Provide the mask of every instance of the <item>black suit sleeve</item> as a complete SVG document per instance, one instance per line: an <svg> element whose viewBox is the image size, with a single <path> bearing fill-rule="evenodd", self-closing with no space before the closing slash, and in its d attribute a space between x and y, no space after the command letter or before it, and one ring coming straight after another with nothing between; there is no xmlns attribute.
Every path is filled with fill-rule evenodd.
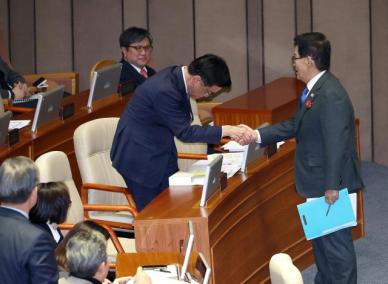
<svg viewBox="0 0 388 284"><path fill-rule="evenodd" d="M34 249L32 250L28 259L28 263L30 274L31 283L50 284L58 283L58 270L54 256L55 244L49 237L47 233L42 231L34 245Z"/></svg>

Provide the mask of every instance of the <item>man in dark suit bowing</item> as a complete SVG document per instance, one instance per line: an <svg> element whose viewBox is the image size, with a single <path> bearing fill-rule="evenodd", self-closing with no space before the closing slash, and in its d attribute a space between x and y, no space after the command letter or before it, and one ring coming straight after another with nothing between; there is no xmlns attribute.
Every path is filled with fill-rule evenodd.
<svg viewBox="0 0 388 284"><path fill-rule="evenodd" d="M51 236L46 232L30 223L28 217L28 213L35 204L37 199L37 185L39 181L39 174L38 169L32 160L26 157L19 156L10 158L4 161L0 168L0 242L1 246L0 253L0 283L46 283L53 284L58 282L58 271L54 255L54 251L56 246Z"/></svg>
<svg viewBox="0 0 388 284"><path fill-rule="evenodd" d="M314 32L296 36L294 40L295 47L292 62L298 79L306 83L306 87L301 97L299 106L294 116L289 119L278 124L261 129L257 133L257 142L265 145L291 138L296 138L295 169L295 175L296 189L300 195L307 198L325 196L327 204L334 204L338 198L338 191L343 188L348 188L350 192L354 192L363 187L356 153L355 138L354 109L346 91L337 78L329 71L331 50L330 43L322 33ZM347 228L312 240L313 250L318 271L314 283L357 283L357 273L356 258L351 233L351 228ZM242 141L245 143L253 141Z"/></svg>
<svg viewBox="0 0 388 284"><path fill-rule="evenodd" d="M119 39L120 46L122 54L122 60L121 58L122 67L120 79L120 84L129 84L130 90L135 90L140 85L149 77L155 75L155 70L148 66L149 61L150 61L153 48L152 43L153 43L153 39L150 33L146 29L135 27L131 27L122 32Z"/></svg>
<svg viewBox="0 0 388 284"><path fill-rule="evenodd" d="M238 126L206 127L191 124L193 117L190 104L190 98L197 99L220 91L231 86L229 70L224 60L217 56L209 54L196 59L187 66L173 66L160 71L137 88L134 97L128 104L118 124L111 151L111 157L113 165L123 177L128 187L132 190L138 211L140 211L163 190L168 187L168 177L178 170L177 161L177 152L174 141L174 136L185 142L202 142L215 144L219 142L222 137L227 136L237 139L247 139L251 137L243 137L249 133L247 129Z"/></svg>

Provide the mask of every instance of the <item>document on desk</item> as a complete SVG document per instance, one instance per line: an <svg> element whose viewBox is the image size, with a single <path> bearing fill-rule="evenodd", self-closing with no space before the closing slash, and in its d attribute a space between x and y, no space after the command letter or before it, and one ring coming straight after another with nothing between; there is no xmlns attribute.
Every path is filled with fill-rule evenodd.
<svg viewBox="0 0 388 284"><path fill-rule="evenodd" d="M223 153L221 154L214 154L208 155L208 160L199 160L193 164L190 168L188 172L180 171L175 173L169 177L169 185L176 185L174 186L183 185L204 185L204 182L206 170L206 166L219 155L223 155L223 161L221 171L226 173L228 178L232 177L235 174L240 170L241 166L242 157L243 153Z"/></svg>
<svg viewBox="0 0 388 284"><path fill-rule="evenodd" d="M9 130L16 129L20 129L29 125L31 121L32 120L11 120L9 126Z"/></svg>
<svg viewBox="0 0 388 284"><path fill-rule="evenodd" d="M298 205L297 206L298 211L305 235L307 240L309 240L326 235L345 228L357 225L356 216L356 211L354 211L349 193L347 188L346 188L339 191L339 198L334 204L330 205L326 202L324 197L317 198ZM352 194L352 199L356 200L356 194Z"/></svg>

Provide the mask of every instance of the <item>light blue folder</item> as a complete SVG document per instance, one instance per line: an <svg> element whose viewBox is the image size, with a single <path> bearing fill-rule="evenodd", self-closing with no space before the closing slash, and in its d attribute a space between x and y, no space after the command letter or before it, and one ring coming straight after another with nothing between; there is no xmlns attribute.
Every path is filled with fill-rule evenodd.
<svg viewBox="0 0 388 284"><path fill-rule="evenodd" d="M307 241L339 230L345 228L357 225L356 218L353 211L347 188L346 188L339 191L339 199L332 205L328 211L329 206L324 197L319 198L297 205L298 211Z"/></svg>

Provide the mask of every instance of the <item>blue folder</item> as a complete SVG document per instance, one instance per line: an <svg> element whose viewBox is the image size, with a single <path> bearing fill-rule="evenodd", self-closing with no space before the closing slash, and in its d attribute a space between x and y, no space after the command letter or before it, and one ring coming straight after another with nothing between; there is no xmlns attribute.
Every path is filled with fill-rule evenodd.
<svg viewBox="0 0 388 284"><path fill-rule="evenodd" d="M298 205L297 207L303 228L307 241L339 230L345 228L357 225L356 217L353 211L347 187L339 191L339 197L337 201L329 207L330 204L326 203L324 196Z"/></svg>

